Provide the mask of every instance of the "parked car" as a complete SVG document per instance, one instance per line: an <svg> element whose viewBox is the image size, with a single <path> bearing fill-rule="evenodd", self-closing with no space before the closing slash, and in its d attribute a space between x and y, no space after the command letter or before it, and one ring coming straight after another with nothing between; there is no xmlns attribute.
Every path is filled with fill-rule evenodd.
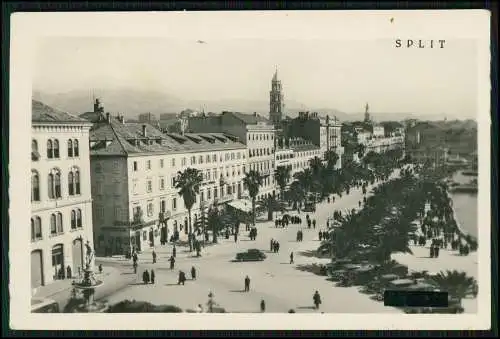
<svg viewBox="0 0 500 339"><path fill-rule="evenodd" d="M245 252L241 252L236 254L236 261L263 261L267 257L261 250L255 249L250 249Z"/></svg>

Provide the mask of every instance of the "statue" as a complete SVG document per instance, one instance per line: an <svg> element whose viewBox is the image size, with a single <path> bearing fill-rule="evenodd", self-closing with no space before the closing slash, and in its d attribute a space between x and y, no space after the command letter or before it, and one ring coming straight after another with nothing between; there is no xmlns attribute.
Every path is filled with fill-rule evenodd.
<svg viewBox="0 0 500 339"><path fill-rule="evenodd" d="M85 247L86 245L86 268L89 269L91 268L94 257L94 254L91 246L89 241L87 241Z"/></svg>

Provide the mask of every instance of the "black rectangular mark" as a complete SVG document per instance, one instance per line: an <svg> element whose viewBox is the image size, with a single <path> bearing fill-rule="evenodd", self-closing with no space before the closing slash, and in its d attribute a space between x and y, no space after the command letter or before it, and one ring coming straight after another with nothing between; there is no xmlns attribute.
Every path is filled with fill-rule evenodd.
<svg viewBox="0 0 500 339"><path fill-rule="evenodd" d="M386 290L384 293L384 306L401 307L448 307L448 293L440 291L439 292L433 291L419 291L397 290Z"/></svg>

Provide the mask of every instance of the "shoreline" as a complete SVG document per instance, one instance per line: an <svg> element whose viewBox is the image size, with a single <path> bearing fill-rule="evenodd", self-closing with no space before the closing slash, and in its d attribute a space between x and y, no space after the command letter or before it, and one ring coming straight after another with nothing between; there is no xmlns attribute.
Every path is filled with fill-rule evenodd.
<svg viewBox="0 0 500 339"><path fill-rule="evenodd" d="M467 236L472 238L476 241L477 241L477 237L464 230L464 229L459 220L457 217L456 209L454 208L453 204L453 200L451 194L447 188L446 192L447 194L447 198L452 202L451 206L453 213L453 217L457 225L457 228L461 236L465 238Z"/></svg>

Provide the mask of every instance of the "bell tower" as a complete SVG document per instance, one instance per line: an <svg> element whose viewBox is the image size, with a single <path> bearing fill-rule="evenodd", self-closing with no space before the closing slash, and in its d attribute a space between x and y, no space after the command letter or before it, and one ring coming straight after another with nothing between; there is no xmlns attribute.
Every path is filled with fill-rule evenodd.
<svg viewBox="0 0 500 339"><path fill-rule="evenodd" d="M284 97L282 91L282 86L281 82L278 78L278 72L277 67L273 76L271 84L270 99L270 110L269 117L272 123L276 125L280 123L283 119L284 103Z"/></svg>

